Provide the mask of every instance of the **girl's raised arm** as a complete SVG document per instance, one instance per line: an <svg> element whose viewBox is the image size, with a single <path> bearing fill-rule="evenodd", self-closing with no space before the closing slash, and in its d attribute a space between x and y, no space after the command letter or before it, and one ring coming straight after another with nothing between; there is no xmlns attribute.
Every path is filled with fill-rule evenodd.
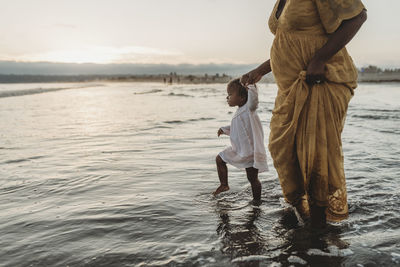
<svg viewBox="0 0 400 267"><path fill-rule="evenodd" d="M258 90L255 84L252 84L247 86L248 90L248 98L247 103L250 110L251 111L253 111L257 109L258 107Z"/></svg>

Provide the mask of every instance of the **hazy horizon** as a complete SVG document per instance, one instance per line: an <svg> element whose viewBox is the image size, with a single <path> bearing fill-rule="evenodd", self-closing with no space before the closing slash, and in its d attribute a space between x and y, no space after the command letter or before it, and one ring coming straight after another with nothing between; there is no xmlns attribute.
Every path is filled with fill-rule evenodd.
<svg viewBox="0 0 400 267"><path fill-rule="evenodd" d="M0 0L4 5L0 23L5 26L0 28L0 60L22 62L94 63L109 64L167 64L171 65L186 64L196 65L201 64L259 64L269 58L269 51L273 38L267 26L267 21L275 0L254 0L250 3L243 0L211 0L195 1L171 0L161 1L117 0L112 2L103 0L63 1L40 0L34 1L20 0L10 1ZM368 10L368 20L353 41L347 46L358 68L370 64L385 67L400 67L400 50L400 22L396 11L400 9L400 2L396 0L363 0Z"/></svg>
<svg viewBox="0 0 400 267"><path fill-rule="evenodd" d="M250 64L231 64L227 63L223 64L217 64L213 63L205 64L138 64L131 63L115 64L81 63L65 63L43 62L22 62L0 61L0 75L147 75L168 74L172 72L175 72L182 75L187 75L191 74L195 75L214 74L225 74L233 76L240 76L258 65L256 63ZM367 66L356 66L360 69ZM386 68L383 66L376 66L382 68Z"/></svg>

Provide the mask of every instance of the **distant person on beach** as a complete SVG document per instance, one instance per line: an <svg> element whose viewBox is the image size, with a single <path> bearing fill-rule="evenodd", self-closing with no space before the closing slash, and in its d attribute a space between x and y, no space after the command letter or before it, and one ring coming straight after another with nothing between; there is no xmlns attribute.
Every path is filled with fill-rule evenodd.
<svg viewBox="0 0 400 267"><path fill-rule="evenodd" d="M266 152L264 144L264 136L261 122L256 112L258 105L258 91L256 85L248 85L247 88L240 83L239 79L230 81L227 87L227 99L228 105L232 107L237 106L238 108L233 117L230 125L220 128L217 133L218 137L223 134L230 136L231 146L220 152L216 158L216 162L220 185L213 194L216 195L222 192L229 190L228 179L228 174L227 163L238 168L246 170L247 178L251 185L252 189L253 198L256 202L261 200L261 191L262 187L258 177L258 173L266 171L268 169L267 165Z"/></svg>
<svg viewBox="0 0 400 267"><path fill-rule="evenodd" d="M348 207L341 138L348 105L356 87L357 71L350 56L344 47L355 35L366 20L367 16L363 3L359 0L305 0L301 1L285 0L277 0L269 20L269 27L275 38L271 50L271 58L252 71L242 76L241 81L244 85L255 83L272 70L278 87L278 91L270 124L269 149L279 177L284 197L288 203L293 205L304 219L311 215L311 225L318 228L326 226L326 221L340 221L348 217Z"/></svg>

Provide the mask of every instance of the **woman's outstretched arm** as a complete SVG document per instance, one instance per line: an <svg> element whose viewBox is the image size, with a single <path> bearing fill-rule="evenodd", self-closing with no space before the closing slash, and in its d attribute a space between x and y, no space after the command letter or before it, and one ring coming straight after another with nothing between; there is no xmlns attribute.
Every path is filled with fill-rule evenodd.
<svg viewBox="0 0 400 267"><path fill-rule="evenodd" d="M258 82L263 76L270 72L271 72L270 60L268 60L266 61L256 68L245 74L241 77L240 81L244 86L248 86L250 84L254 84Z"/></svg>
<svg viewBox="0 0 400 267"><path fill-rule="evenodd" d="M359 30L367 18L367 13L365 9L359 14L351 19L343 21L337 30L329 36L328 40L323 47L319 49L311 60L307 68L307 74L306 79L307 83L312 84L316 83L316 81L323 81L324 79L325 66L326 62L349 43Z"/></svg>

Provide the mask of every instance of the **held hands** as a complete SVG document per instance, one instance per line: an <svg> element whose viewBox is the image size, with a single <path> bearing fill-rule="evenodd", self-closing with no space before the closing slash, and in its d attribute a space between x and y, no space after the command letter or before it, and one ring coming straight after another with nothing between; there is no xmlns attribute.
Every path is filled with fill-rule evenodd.
<svg viewBox="0 0 400 267"><path fill-rule="evenodd" d="M242 85L246 87L251 84L254 84L260 81L263 76L268 73L271 72L271 64L269 59L263 63L256 68L249 72L245 74L241 77L240 82Z"/></svg>
<svg viewBox="0 0 400 267"><path fill-rule="evenodd" d="M306 78L306 82L310 85L319 84L325 81L325 62L322 61L317 59L313 58L310 62L307 68Z"/></svg>
<svg viewBox="0 0 400 267"><path fill-rule="evenodd" d="M220 128L217 133L218 137L223 134L224 134L223 130Z"/></svg>
<svg viewBox="0 0 400 267"><path fill-rule="evenodd" d="M255 69L243 75L240 80L240 83L246 87L250 84L254 84L261 80L262 76L263 76L258 69Z"/></svg>

